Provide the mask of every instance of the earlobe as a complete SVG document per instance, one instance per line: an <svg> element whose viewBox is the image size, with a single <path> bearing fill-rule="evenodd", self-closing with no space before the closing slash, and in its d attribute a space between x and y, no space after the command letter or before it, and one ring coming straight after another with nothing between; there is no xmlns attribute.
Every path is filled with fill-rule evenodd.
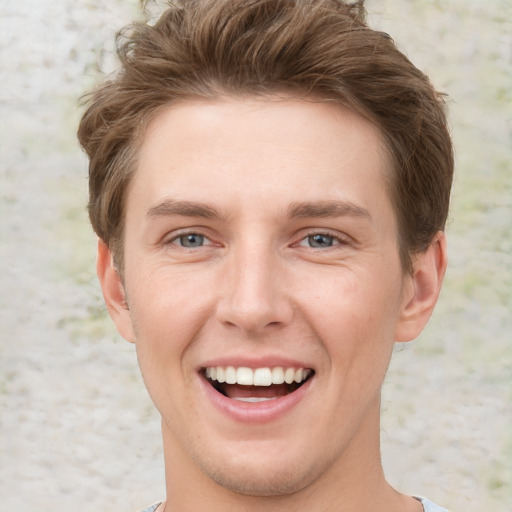
<svg viewBox="0 0 512 512"><path fill-rule="evenodd" d="M134 342L135 340L131 318L122 281L118 271L115 266L113 261L112 254L106 243L100 239L98 242L97 255L97 263L96 268L105 303L110 316L114 323L120 335L129 342Z"/></svg>
<svg viewBox="0 0 512 512"><path fill-rule="evenodd" d="M447 257L446 240L444 232L438 232L429 247L424 251L413 256L413 270L409 278L408 289L404 294L404 301L396 331L395 340L399 342L413 341L420 334L430 318L438 299L447 265Z"/></svg>

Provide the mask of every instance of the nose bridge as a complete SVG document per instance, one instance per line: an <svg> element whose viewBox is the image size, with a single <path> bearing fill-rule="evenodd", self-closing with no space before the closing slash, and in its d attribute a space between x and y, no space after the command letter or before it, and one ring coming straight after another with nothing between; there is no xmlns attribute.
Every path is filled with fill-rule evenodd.
<svg viewBox="0 0 512 512"><path fill-rule="evenodd" d="M270 244L263 241L252 240L246 243L241 243L231 252L226 265L218 311L221 322L237 326L243 330L256 332L272 326L283 326L290 320L292 313L291 305L287 297L285 282L280 268L278 254L271 248Z"/></svg>

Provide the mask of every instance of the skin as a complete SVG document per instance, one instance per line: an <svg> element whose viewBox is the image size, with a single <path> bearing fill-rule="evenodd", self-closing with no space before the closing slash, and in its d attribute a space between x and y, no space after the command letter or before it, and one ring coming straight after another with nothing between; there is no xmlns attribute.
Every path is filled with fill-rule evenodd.
<svg viewBox="0 0 512 512"><path fill-rule="evenodd" d="M380 131L360 116L333 104L293 99L222 98L215 101L185 102L162 109L149 124L140 151L140 159L127 200L123 280L117 273L108 247L100 241L98 248L98 273L108 309L122 337L136 344L140 367L148 390L162 417L168 503L176 510L244 511L421 511L418 501L398 493L386 482L381 466L379 440L380 390L395 341L410 341L421 332L435 305L446 266L445 236L440 232L426 251L413 257L413 273L405 272L400 265L396 216L385 184L390 168ZM291 357L316 371L307 391L297 405L275 419L258 423L236 421L213 406L203 391L198 369L218 357L263 359ZM184 247L189 233L195 233L196 247Z"/></svg>

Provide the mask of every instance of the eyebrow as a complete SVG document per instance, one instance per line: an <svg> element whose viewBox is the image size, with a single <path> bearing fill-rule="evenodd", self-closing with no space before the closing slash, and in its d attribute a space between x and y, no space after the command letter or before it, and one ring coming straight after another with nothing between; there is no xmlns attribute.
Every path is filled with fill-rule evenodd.
<svg viewBox="0 0 512 512"><path fill-rule="evenodd" d="M371 220L371 216L368 210L350 202L333 200L333 201L308 202L292 203L288 209L288 216L291 218L310 218L339 217L343 216L362 217Z"/></svg>
<svg viewBox="0 0 512 512"><path fill-rule="evenodd" d="M198 217L210 219L221 217L217 209L210 205L188 201L166 200L161 203L149 209L147 213L147 217L170 216L178 215L179 216Z"/></svg>
<svg viewBox="0 0 512 512"><path fill-rule="evenodd" d="M319 202L296 202L291 204L288 208L287 213L289 218L319 218L349 216L356 217L362 217L371 220L371 216L368 210L350 202L344 201L321 201ZM170 216L179 215L177 216L197 217L211 219L215 219L223 217L216 208L211 205L189 201L181 201L169 199L149 209L147 213L148 217Z"/></svg>

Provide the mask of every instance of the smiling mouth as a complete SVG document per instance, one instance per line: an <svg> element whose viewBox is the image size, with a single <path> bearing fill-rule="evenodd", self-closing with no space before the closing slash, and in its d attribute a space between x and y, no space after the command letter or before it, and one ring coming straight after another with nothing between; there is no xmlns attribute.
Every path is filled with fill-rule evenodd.
<svg viewBox="0 0 512 512"><path fill-rule="evenodd" d="M261 402L280 398L294 392L314 375L314 370L308 368L278 367L255 368L227 366L216 366L203 368L203 375L211 386L217 391L228 398L244 402Z"/></svg>

